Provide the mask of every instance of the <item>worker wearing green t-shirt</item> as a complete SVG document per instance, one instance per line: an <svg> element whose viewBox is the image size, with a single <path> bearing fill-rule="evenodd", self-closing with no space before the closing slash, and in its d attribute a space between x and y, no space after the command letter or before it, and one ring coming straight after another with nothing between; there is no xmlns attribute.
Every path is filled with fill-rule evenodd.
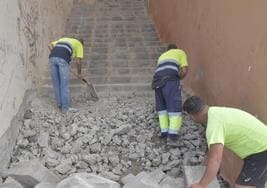
<svg viewBox="0 0 267 188"><path fill-rule="evenodd" d="M193 188L202 188L207 187L210 182L215 178L220 166L222 159L224 146L232 151L245 161L240 174L236 181L236 187L251 187L264 188L264 185L267 179L267 126L255 117L248 113L239 109L223 107L211 107L207 105L199 97L193 96L186 100L183 106L184 110L192 117L195 122L202 124L206 124L206 137L209 150L206 170L201 180L197 183L190 186Z"/></svg>
<svg viewBox="0 0 267 188"><path fill-rule="evenodd" d="M175 44L170 44L165 52L160 56L158 60L157 65L153 79L152 87L155 91L156 107L159 117L159 123L161 131L161 138L164 142L168 139L168 145L172 145L176 146L178 138L178 132L182 124L182 103L181 86L180 81L187 75L188 69L188 65L187 56L184 50L180 49L179 50Z"/></svg>
<svg viewBox="0 0 267 188"><path fill-rule="evenodd" d="M77 71L79 79L84 79L81 73L82 63L81 61L84 56L83 41L82 39L69 38L65 37L50 43L48 47L50 51L49 59L51 70L51 74L54 92L58 108L60 108L64 113L70 110L70 105L69 75L70 63L72 59L76 59L75 60L77 67Z"/></svg>

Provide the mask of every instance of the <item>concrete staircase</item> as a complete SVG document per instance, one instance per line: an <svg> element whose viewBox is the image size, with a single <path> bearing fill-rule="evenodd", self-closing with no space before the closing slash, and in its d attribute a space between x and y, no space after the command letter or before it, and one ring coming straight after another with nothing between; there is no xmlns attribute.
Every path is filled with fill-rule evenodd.
<svg viewBox="0 0 267 188"><path fill-rule="evenodd" d="M69 18L66 29L66 36L71 36L84 39L85 43L85 54L83 70L83 75L93 83L97 91L100 96L113 96L134 94L144 96L151 96L152 92L151 87L151 81L158 56L165 50L165 46L160 43L147 9L146 1L142 0L99 0L88 3L76 3L73 8L72 13ZM72 76L70 83L72 95L79 94L85 85ZM51 90L52 86L50 76L48 76L44 79L42 88ZM73 62L72 68L76 73L76 68Z"/></svg>

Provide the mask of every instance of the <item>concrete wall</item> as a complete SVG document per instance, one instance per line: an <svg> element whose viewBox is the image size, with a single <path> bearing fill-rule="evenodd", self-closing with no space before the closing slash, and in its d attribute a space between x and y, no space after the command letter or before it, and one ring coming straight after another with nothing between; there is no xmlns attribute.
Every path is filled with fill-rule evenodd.
<svg viewBox="0 0 267 188"><path fill-rule="evenodd" d="M149 5L152 17L153 17L160 37L163 42L174 42L181 48L187 52L190 65L190 71L185 81L185 85L204 98L212 105L221 105L238 107L248 111L267 123L267 86L266 88L267 78L266 74L267 66L267 15L266 13L267 1L253 1L247 0L225 1L218 1L208 0L204 1L186 0L151 0ZM234 156L227 151L223 167L232 167L232 170L226 172L226 176L232 178L237 174L242 163Z"/></svg>
<svg viewBox="0 0 267 188"><path fill-rule="evenodd" d="M73 0L1 0L0 5L0 85L0 137L5 133L9 126L12 118L16 114L24 96L26 89L30 88L37 84L44 67L45 67L48 62L48 50L47 46L49 41L58 37L62 34L65 27L66 16L67 16L71 9Z"/></svg>

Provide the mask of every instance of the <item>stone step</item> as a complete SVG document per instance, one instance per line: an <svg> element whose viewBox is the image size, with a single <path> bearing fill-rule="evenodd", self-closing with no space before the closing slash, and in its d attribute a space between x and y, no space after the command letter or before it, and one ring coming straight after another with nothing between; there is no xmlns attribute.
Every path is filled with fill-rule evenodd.
<svg viewBox="0 0 267 188"><path fill-rule="evenodd" d="M118 34L122 34L121 37L141 36L149 38L149 36L153 36L154 37L158 36L156 30L152 28L140 26L136 26L134 27L127 25L120 25L114 28L112 27L112 23L106 23L105 25L108 27L92 27L86 26L79 28L74 27L74 25L69 31L68 29L67 34L76 34L83 35L87 36L87 35L99 37L101 33L102 34L111 34L109 35ZM112 40L112 39L113 38L109 39Z"/></svg>
<svg viewBox="0 0 267 188"><path fill-rule="evenodd" d="M109 92L107 93L114 92L143 92L152 91L151 87L151 83L129 83L127 84L94 84L94 86L97 92ZM84 90L86 90L87 87L86 84L80 83L78 84L71 84L70 87L71 92L78 92L78 93ZM52 85L50 84L44 84L39 88L41 92L42 91L47 91L52 92Z"/></svg>
<svg viewBox="0 0 267 188"><path fill-rule="evenodd" d="M106 74L118 75L122 75L122 76L126 75L133 76L146 74L151 75L154 73L155 67L151 68L151 66L133 67L127 67L113 68L109 68L105 66L101 67L95 68L90 68L88 69L89 77L98 75L99 76Z"/></svg>
<svg viewBox="0 0 267 188"><path fill-rule="evenodd" d="M115 76L117 75L112 76L104 75L103 76L99 75L101 76L96 76L88 78L85 78L94 84L115 84L126 83L124 84L131 83L147 83L152 81L152 76L150 75L140 75L132 76L128 75L122 76L121 75ZM80 84L82 81L73 77L69 80L70 85L75 84ZM53 84L52 83L52 81L50 77L48 77L41 82L45 85Z"/></svg>
<svg viewBox="0 0 267 188"><path fill-rule="evenodd" d="M85 50L86 48L88 49L93 47L102 46L103 46L103 49L106 46L113 45L117 43L122 43L129 44L133 42L139 42L137 43L143 42L141 43L145 45L141 48L145 48L146 46L146 44L154 43L155 44L153 47L157 45L159 46L161 45L159 41L158 40L157 36L152 36L144 38L141 38L144 36L140 35L136 35L129 33L120 33L121 37L119 38L115 37L119 35L120 34L116 33L114 38L110 39L111 38L102 37L98 37L98 38L90 36L87 36L90 34L86 33L85 34L79 34L81 38L89 37L93 39L91 41L87 43L86 41L85 46ZM82 35L86 36L84 37L82 37ZM140 45L139 48L141 47ZM127 50L126 48L125 50Z"/></svg>
<svg viewBox="0 0 267 188"><path fill-rule="evenodd" d="M140 92L139 90L139 92L135 91L114 91L110 92L104 91L106 92L97 92L98 97L102 98L111 97L116 97L120 96L119 97L127 96L144 97L150 97L148 98L154 97L154 92L152 91L144 91Z"/></svg>
<svg viewBox="0 0 267 188"><path fill-rule="evenodd" d="M114 93L122 95L123 94L136 93L140 94L149 93L150 96L153 92L151 89L151 82L156 65L157 60L160 54L166 49L166 45L160 43L154 24L148 12L146 1L118 0L103 0L101 1L96 1L87 6L84 4L76 4L72 11L72 15L68 20L67 33L75 37L83 37L85 41L85 57L83 61L86 63L82 72L85 78L88 78L94 85L97 91L103 96L113 96ZM85 89L86 85L72 75L70 82L70 88L73 93L78 93ZM42 89L51 91L52 87L51 78L48 76L43 79L43 84ZM72 70L76 72L76 67L72 64Z"/></svg>
<svg viewBox="0 0 267 188"><path fill-rule="evenodd" d="M154 93L151 89L151 91L133 91L129 90L131 91L114 91L110 92L104 91L97 91L97 94L99 98L103 98L118 97L132 96L139 97L147 97L149 98L154 97ZM82 97L87 99L91 99L90 93L89 92L87 88L83 86L84 87L78 88L71 88L71 92L70 93L71 97L76 99ZM41 88L39 89L40 95L46 96L44 97L54 98L54 94L52 90L52 88Z"/></svg>
<svg viewBox="0 0 267 188"><path fill-rule="evenodd" d="M86 59L83 61L88 63L88 67L98 67L102 65L112 67L112 66L117 67L122 67L120 66L126 67L124 66L132 67L130 66L134 67L139 66L137 67L151 65L149 66L154 67L156 64L157 58L144 57L140 57L138 58L119 56L121 57L111 58L106 58L90 59Z"/></svg>
<svg viewBox="0 0 267 188"><path fill-rule="evenodd" d="M159 56L166 48L166 46L161 45L157 46L147 47L141 46L143 47L138 46L128 47L123 47L109 48L109 45L105 45L107 46L99 47L85 48L85 57L89 57L92 55L102 55L104 54L111 55L115 53L120 53L118 54L124 53L128 54L130 53L134 54L132 53L157 53Z"/></svg>
<svg viewBox="0 0 267 188"><path fill-rule="evenodd" d="M108 46L112 46L109 48L121 48L119 47L130 48L128 47L140 48L140 47L145 49L146 48L154 47L156 46L160 47L160 43L156 41L144 41L146 42L140 41L131 41L133 42L127 41L129 42L117 42L105 43L89 44L85 46L85 49L100 48L104 48ZM127 50L126 48L125 50Z"/></svg>
<svg viewBox="0 0 267 188"><path fill-rule="evenodd" d="M69 25L75 25L80 24L81 21L86 22L88 23L86 24L91 24L91 25L97 22L97 24L101 24L106 22L113 23L118 23L122 25L125 25L131 23L139 23L140 25L145 24L153 24L153 22L151 21L149 16L145 15L135 16L125 17L121 20L112 20L109 15L106 15L106 17L96 18L95 14L94 16L93 14L94 18L95 16L94 20L91 20L92 16L92 15L88 15L86 16L82 16L82 18L80 17L75 17L71 18L68 22Z"/></svg>
<svg viewBox="0 0 267 188"><path fill-rule="evenodd" d="M157 59L158 58L152 58L146 57L148 58L143 57L142 59L142 57L134 59L135 58L125 58L121 57L119 58L110 58L104 59L106 58L100 59L102 58L96 59L86 59L85 61L89 62L89 66L87 67L97 67L102 66L115 67L113 68L120 67L136 67L136 66L140 67L145 66L149 66L153 67L156 65Z"/></svg>
<svg viewBox="0 0 267 188"><path fill-rule="evenodd" d="M82 76L83 74L85 78L86 77L88 76L89 78L97 76L105 76L105 74L112 75L120 75L124 76L127 75L132 76L145 75L143 74L149 75L153 75L155 68L150 65L149 66L145 66L125 67L114 67L100 66L96 68L91 68L93 67L82 69ZM48 68L44 73L42 77L44 79L50 78L50 71ZM71 69L75 74L77 71L75 67ZM73 73L72 75L71 73L71 77L74 77Z"/></svg>
<svg viewBox="0 0 267 188"><path fill-rule="evenodd" d="M74 23L69 23L69 27L71 27L66 31L71 32L75 32L79 31L82 32L86 32L94 30L99 31L120 31L118 32L127 30L135 32L137 28L139 31L143 31L145 33L149 32L153 33L157 30L154 27L154 25L149 23L147 24L146 22L140 23L140 22L137 24L133 22L127 22L125 23L121 22L115 23L111 21L105 21L105 23L98 22L96 23L95 21L91 22L91 24L87 21L83 19L78 21L81 22L88 22L85 24L80 26L76 26L78 25Z"/></svg>

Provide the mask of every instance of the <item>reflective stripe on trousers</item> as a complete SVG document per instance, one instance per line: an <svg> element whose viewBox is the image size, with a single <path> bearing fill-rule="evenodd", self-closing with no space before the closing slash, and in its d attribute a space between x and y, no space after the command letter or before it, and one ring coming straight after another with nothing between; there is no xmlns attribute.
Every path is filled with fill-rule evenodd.
<svg viewBox="0 0 267 188"><path fill-rule="evenodd" d="M172 112L168 113L167 111L160 111L158 112L159 116L159 121L161 132L161 133L178 134L179 129L181 128L182 122L182 116L181 112Z"/></svg>

